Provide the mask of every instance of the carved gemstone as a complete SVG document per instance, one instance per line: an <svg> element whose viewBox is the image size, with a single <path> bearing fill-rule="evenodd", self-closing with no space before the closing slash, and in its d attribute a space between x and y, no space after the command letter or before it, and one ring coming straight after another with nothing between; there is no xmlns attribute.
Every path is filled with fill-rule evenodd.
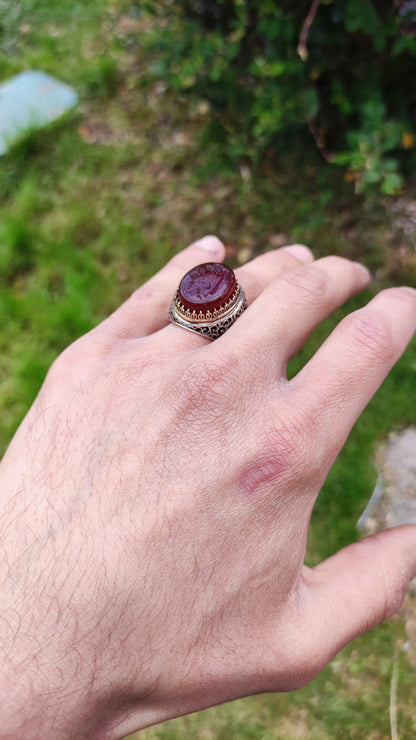
<svg viewBox="0 0 416 740"><path fill-rule="evenodd" d="M233 296L236 290L237 282L234 273L231 268L220 263L206 263L197 266L189 271L183 278L180 284L178 292L178 298L181 304L187 309L193 311L206 313L211 312L225 305Z"/></svg>

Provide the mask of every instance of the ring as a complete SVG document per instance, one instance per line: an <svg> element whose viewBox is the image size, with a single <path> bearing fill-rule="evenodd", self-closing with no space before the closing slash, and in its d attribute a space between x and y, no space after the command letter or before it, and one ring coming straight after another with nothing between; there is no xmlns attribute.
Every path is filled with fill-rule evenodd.
<svg viewBox="0 0 416 740"><path fill-rule="evenodd" d="M170 321L186 329L203 335L212 340L216 339L228 330L247 308L247 301L243 289L238 283L233 270L224 264L211 262L202 264L192 269L183 277L173 298L169 313Z"/></svg>

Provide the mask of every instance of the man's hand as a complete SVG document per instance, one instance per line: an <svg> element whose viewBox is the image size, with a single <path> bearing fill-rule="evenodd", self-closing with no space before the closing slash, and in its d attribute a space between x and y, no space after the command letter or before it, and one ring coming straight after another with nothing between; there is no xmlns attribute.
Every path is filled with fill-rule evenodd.
<svg viewBox="0 0 416 740"><path fill-rule="evenodd" d="M146 725L252 693L296 689L311 680L346 643L396 610L404 597L409 579L416 574L416 526L392 529L348 547L312 570L303 565L310 513L322 484L353 424L413 335L416 322L416 292L406 288L384 290L366 307L345 318L301 372L288 382L285 367L318 323L369 282L365 268L337 256L314 261L308 249L298 246L264 254L236 271L250 303L247 312L215 343L168 323L168 305L183 274L197 263L223 260L224 248L214 237L206 237L178 255L101 325L67 349L54 363L38 397L13 440L1 465L1 667L0 738L118 738Z"/></svg>

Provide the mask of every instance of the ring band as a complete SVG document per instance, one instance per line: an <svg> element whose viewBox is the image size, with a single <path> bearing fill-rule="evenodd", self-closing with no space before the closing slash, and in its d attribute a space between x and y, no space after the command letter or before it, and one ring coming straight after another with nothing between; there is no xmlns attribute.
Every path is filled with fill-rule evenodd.
<svg viewBox="0 0 416 740"><path fill-rule="evenodd" d="M247 301L242 287L238 284L234 272L227 266L220 263L205 263L190 270L182 279L178 289L173 298L169 313L170 321L185 329L201 334L213 341L226 332L247 308Z"/></svg>

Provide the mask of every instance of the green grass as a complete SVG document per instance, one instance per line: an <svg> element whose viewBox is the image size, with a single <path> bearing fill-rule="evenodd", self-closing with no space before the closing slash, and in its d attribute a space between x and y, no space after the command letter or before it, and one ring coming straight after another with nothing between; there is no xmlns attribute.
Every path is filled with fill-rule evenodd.
<svg viewBox="0 0 416 740"><path fill-rule="evenodd" d="M205 138L206 111L178 99L148 78L149 56L140 42L150 21L146 17L129 15L128 4L101 0L86 3L69 0L30 0L12 5L0 0L0 80L28 68L41 68L74 86L81 98L78 110L53 127L26 136L0 163L0 446L3 450L39 388L49 364L67 344L101 320L178 250L203 233L217 233L227 244L232 265L270 248L280 239L306 241L318 256L331 252L362 260L377 274L375 288L395 281L416 283L413 237L399 234L393 228L389 200L365 205L354 197L349 186L312 151L282 152L278 169L271 171L265 161L253 168L230 169L223 143ZM285 740L301 737L310 739L390 738L388 706L393 659L399 666L398 709L399 738L410 738L416 734L413 693L416 673L399 646L406 640L401 620L391 620L353 643L310 686L291 695L252 697L147 730L140 737L173 740L177 738ZM355 427L320 496L313 516L307 559L313 564L358 536L354 526L375 484L374 450L390 431L416 423L414 396L416 348L414 341ZM368 290L320 327L291 366L292 373L302 365L346 311L361 305L371 294Z"/></svg>

